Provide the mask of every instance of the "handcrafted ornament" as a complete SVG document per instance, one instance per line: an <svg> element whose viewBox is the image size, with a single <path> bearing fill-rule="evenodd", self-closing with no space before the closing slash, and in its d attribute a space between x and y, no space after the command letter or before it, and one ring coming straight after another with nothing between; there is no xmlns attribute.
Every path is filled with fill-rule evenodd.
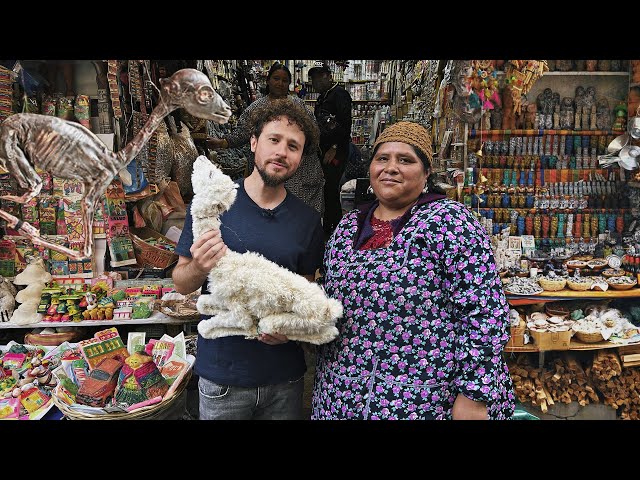
<svg viewBox="0 0 640 480"><path fill-rule="evenodd" d="M454 87L456 92L454 99L453 109L455 113L462 121L473 125L480 120L482 113L481 102L478 94L474 92L471 80L473 73L472 61L467 60L454 60L451 73L451 83Z"/></svg>
<svg viewBox="0 0 640 480"><path fill-rule="evenodd" d="M474 91L478 96L483 110L487 111L500 107L502 102L498 93L498 79L493 60L473 60L472 65L471 85Z"/></svg>
<svg viewBox="0 0 640 480"><path fill-rule="evenodd" d="M8 170L26 192L21 195L5 195L0 198L24 204L36 196L44 183L35 170L36 166L58 177L83 181L84 186L82 204L83 230L84 243L79 251L70 249L42 239L39 230L1 209L0 218L6 220L9 227L15 229L35 243L64 254L75 260L90 257L93 245L92 222L96 205L118 172L130 184L132 179L123 171L147 142L164 117L179 108L184 108L194 116L209 119L217 123L226 123L231 115L231 109L215 91L206 75L194 69L184 69L178 71L168 79L162 79L159 102L150 115L148 121L136 136L121 150L116 153L110 151L98 137L80 124L44 115L22 113L11 116L0 125L0 168ZM30 148L23 150L25 143Z"/></svg>
<svg viewBox="0 0 640 480"><path fill-rule="evenodd" d="M513 99L514 110L517 114L521 112L521 102L522 96L527 94L531 89L533 85L543 74L549 70L546 60L510 60L506 63L505 70L505 74L506 78L505 83L511 87L511 92Z"/></svg>
<svg viewBox="0 0 640 480"><path fill-rule="evenodd" d="M115 392L115 402L118 404L124 404L128 406L158 397L163 397L169 388L168 384L153 361L152 357L144 352L136 352L127 358L119 374L117 386Z"/></svg>

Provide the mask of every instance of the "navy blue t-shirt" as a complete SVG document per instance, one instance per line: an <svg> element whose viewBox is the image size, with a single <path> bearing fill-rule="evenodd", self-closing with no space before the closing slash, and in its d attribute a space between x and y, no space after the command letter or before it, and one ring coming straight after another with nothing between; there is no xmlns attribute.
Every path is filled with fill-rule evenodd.
<svg viewBox="0 0 640 480"><path fill-rule="evenodd" d="M249 251L257 252L277 264L301 275L314 274L321 265L324 247L324 237L319 213L289 192L281 204L271 210L261 208L248 196L244 188L244 180L239 180L236 200L230 209L221 215L221 229L222 239L229 249L241 253ZM297 379L307 371L303 352L298 343L292 341L277 345L269 345L257 340L248 340L241 336L232 336L210 339L198 335L196 360L194 368L196 374L218 384L251 387L277 384ZM176 249L177 254L191 258L190 248L193 244L192 221L189 206L181 236ZM207 279L202 287L203 295L209 293ZM202 320L209 317L202 314Z"/></svg>

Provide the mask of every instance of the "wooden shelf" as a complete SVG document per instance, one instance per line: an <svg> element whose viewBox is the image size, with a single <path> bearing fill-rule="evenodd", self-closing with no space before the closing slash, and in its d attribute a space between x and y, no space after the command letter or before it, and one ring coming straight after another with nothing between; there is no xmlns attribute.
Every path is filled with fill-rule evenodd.
<svg viewBox="0 0 640 480"><path fill-rule="evenodd" d="M15 324L8 322L4 322L0 323L0 329L25 329L51 327L51 328L60 327L81 327L90 326L107 327L112 325L141 324L183 324L187 323L198 322L200 319L177 319L156 311L148 318L143 319L103 320L85 320L78 322L40 322L29 324Z"/></svg>
<svg viewBox="0 0 640 480"><path fill-rule="evenodd" d="M566 289L556 292L545 292L537 295L523 296L506 294L507 298L510 304L514 306L559 301L592 299L596 300L599 299L626 298L640 298L640 288L633 288L629 290L609 290L605 292L599 291L575 291Z"/></svg>
<svg viewBox="0 0 640 480"><path fill-rule="evenodd" d="M352 100L352 103L386 103L389 101L385 100ZM316 99L304 99L305 102L315 102L318 100Z"/></svg>
<svg viewBox="0 0 640 480"><path fill-rule="evenodd" d="M588 130L561 130L525 129L503 130L481 130L469 129L469 138L475 138L481 135L485 137L493 135L518 135L531 136L554 135L583 135L587 136L598 135L619 135L626 132L623 130L618 131Z"/></svg>
<svg viewBox="0 0 640 480"><path fill-rule="evenodd" d="M628 77L630 73L626 72L598 71L591 72L587 71L553 71L551 72L545 72L541 77L550 76L613 76Z"/></svg>
<svg viewBox="0 0 640 480"><path fill-rule="evenodd" d="M584 343L571 339L568 350L572 351L589 350L595 350L617 348L629 345L638 345L640 342L637 342L622 344L605 341L594 343ZM565 350L538 350L535 344L530 344L520 347L505 347L504 351L507 353L535 353L549 351L567 351Z"/></svg>

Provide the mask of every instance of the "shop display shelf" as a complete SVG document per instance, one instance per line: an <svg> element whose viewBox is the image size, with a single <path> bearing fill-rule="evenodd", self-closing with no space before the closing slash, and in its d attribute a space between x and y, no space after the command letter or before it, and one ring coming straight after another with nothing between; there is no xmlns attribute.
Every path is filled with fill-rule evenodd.
<svg viewBox="0 0 640 480"><path fill-rule="evenodd" d="M624 133L624 130L620 131L616 130L568 130L552 129L548 130L542 129L520 129L506 130L502 129L498 130L483 130L469 129L469 138L483 137L487 137L503 135L533 136L554 135L578 135L585 136L594 135L598 136L607 135L618 135Z"/></svg>
<svg viewBox="0 0 640 480"><path fill-rule="evenodd" d="M622 291L617 291L609 290L605 292L599 291L577 291L566 289L555 292L551 292L547 291L537 295L524 296L507 294L507 299L512 306L528 305L556 301L581 300L590 299L599 300L617 298L640 298L640 288L631 288L633 289Z"/></svg>
<svg viewBox="0 0 640 480"><path fill-rule="evenodd" d="M29 324L15 324L8 322L0 322L0 329L20 329L43 328L48 327L52 328L59 327L66 327L109 326L113 325L142 324L182 324L194 322L198 322L200 319L183 319L171 317L160 312L155 311L150 318L138 319L122 319L100 320L85 320L78 322L40 322Z"/></svg>
<svg viewBox="0 0 640 480"><path fill-rule="evenodd" d="M620 71L616 72L612 71L559 71L545 72L543 76L548 76L613 76L628 77L630 72L624 71Z"/></svg>
<svg viewBox="0 0 640 480"><path fill-rule="evenodd" d="M604 341L593 343L585 343L575 340L572 338L569 344L568 350L573 351L580 351L595 350L608 349L640 344L640 342L627 343L623 344ZM505 347L504 351L507 353L543 353L544 351L539 350L533 343L518 347Z"/></svg>

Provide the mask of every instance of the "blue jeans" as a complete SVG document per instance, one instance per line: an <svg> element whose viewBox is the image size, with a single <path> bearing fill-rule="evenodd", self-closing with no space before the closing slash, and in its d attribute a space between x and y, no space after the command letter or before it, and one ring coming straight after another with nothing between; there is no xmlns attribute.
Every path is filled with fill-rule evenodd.
<svg viewBox="0 0 640 480"><path fill-rule="evenodd" d="M274 385L270 385L259 387L244 387L221 385L200 377L198 382L199 396L199 420L302 420L302 413L304 382L304 375L296 380Z"/></svg>

